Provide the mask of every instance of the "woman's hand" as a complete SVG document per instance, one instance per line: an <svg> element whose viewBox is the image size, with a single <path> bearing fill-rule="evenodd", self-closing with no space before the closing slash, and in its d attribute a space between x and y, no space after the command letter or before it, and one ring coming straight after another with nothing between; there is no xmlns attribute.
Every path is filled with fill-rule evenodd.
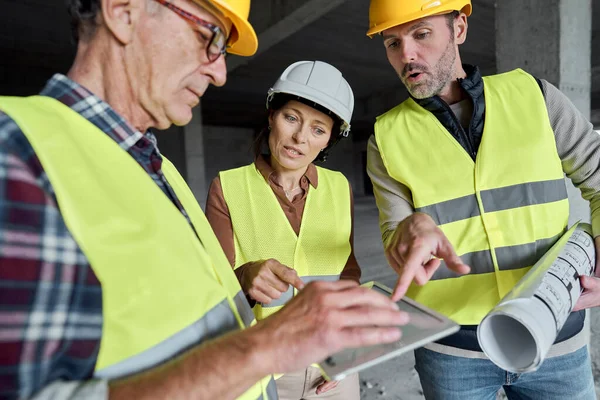
<svg viewBox="0 0 600 400"><path fill-rule="evenodd" d="M245 269L240 283L244 292L256 301L264 304L268 304L277 299L288 290L290 285L299 290L304 287L304 283L298 276L295 270L284 265L273 259L269 259L248 263L241 267Z"/></svg>

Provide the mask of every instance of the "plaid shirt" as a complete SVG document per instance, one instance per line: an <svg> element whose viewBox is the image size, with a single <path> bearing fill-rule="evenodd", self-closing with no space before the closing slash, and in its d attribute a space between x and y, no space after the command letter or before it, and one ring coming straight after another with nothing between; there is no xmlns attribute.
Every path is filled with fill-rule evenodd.
<svg viewBox="0 0 600 400"><path fill-rule="evenodd" d="M102 294L101 287L85 255L72 237L61 215L52 186L30 144L20 129L10 117L0 111L0 399L28 397L43 389L44 398L71 397L91 398L93 392L101 398L107 395L107 382L96 382L97 389L89 389L95 381L64 383L58 381L84 381L92 378L99 350L102 330ZM162 159L153 134L136 131L105 102L65 76L57 74L47 84L40 94L55 98L83 116L115 141L137 161L187 218L186 214L161 170Z"/></svg>

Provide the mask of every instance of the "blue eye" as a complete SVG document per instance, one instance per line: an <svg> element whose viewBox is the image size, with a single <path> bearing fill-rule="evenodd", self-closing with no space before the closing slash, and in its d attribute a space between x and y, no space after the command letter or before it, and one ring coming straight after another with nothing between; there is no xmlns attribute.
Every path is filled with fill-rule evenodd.
<svg viewBox="0 0 600 400"><path fill-rule="evenodd" d="M294 116L290 115L286 115L285 118L287 121L292 122L296 122L297 120L298 119Z"/></svg>

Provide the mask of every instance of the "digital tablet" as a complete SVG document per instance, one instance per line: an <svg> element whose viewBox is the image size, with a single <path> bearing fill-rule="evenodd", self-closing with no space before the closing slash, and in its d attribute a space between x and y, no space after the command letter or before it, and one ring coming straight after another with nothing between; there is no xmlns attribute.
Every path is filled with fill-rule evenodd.
<svg viewBox="0 0 600 400"><path fill-rule="evenodd" d="M351 374L365 369L388 360L457 332L461 328L458 324L444 316L406 297L397 302L401 309L411 314L409 324L402 326L402 335L400 340L394 343L343 350L333 355L318 364L322 371L324 377L328 380L340 380ZM389 288L377 282L370 282L362 285L390 296L393 291Z"/></svg>

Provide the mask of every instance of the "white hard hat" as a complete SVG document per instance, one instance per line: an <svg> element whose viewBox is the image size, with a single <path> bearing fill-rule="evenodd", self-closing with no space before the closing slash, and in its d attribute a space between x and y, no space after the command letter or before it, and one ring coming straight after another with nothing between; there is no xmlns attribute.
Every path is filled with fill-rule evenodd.
<svg viewBox="0 0 600 400"><path fill-rule="evenodd" d="M267 109L274 95L278 93L283 93L297 96L313 102L329 110L342 120L341 135L348 136L354 105L354 98L352 89L339 70L327 63L319 61L298 61L287 68L268 92L267 101Z"/></svg>

